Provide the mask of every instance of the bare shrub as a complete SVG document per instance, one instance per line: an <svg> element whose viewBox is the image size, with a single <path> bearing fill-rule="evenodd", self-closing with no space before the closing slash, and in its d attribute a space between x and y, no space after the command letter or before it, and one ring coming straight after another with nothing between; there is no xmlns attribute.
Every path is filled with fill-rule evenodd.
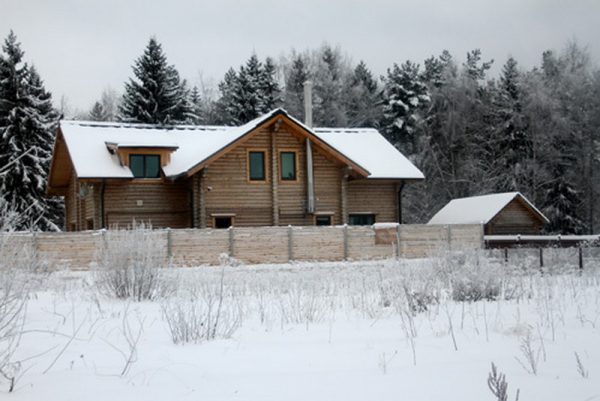
<svg viewBox="0 0 600 401"><path fill-rule="evenodd" d="M522 337L520 346L521 358L515 357L518 363L530 374L537 375L538 371L539 360L540 352L541 352L540 348L535 349L534 340L532 335L531 330L528 330L525 336Z"/></svg>
<svg viewBox="0 0 600 401"><path fill-rule="evenodd" d="M104 245L98 259L98 265L95 271L95 280L100 290L109 295L121 299L131 299L136 301L151 300L160 296L164 296L173 291L173 286L165 272L165 267L170 266L166 253L165 247L160 244L160 232L152 231L151 227L147 227L142 224L130 230L110 230L103 233Z"/></svg>
<svg viewBox="0 0 600 401"><path fill-rule="evenodd" d="M461 253L446 255L446 264L440 273L446 276L451 288L451 295L453 300L459 302L474 302L482 300L486 300L491 301L496 300L500 297L502 290L502 274L497 267L489 263L487 259L483 258L477 253L469 254Z"/></svg>
<svg viewBox="0 0 600 401"><path fill-rule="evenodd" d="M12 360L22 336L22 327L24 323L27 300L35 280L32 274L37 268L36 258L29 248L17 238L5 234L0 237L0 375L8 381L9 392L13 391L15 383L21 370L20 362Z"/></svg>
<svg viewBox="0 0 600 401"><path fill-rule="evenodd" d="M491 368L491 372L489 373L487 381L488 387L492 393L496 398L497 401L508 401L508 384L505 375L497 370L497 368L492 361ZM518 401L520 392L518 389L514 400Z"/></svg>
<svg viewBox="0 0 600 401"><path fill-rule="evenodd" d="M173 297L161 305L163 318L166 322L174 344L197 343L218 338L229 338L240 327L242 320L242 309L236 298L236 294L225 286L225 271L223 267L218 280L200 282L186 290L184 296Z"/></svg>

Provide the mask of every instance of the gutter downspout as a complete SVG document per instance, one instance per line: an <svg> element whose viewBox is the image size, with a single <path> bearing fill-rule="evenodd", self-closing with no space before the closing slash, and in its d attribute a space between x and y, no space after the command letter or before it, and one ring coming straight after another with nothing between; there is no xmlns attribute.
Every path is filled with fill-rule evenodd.
<svg viewBox="0 0 600 401"><path fill-rule="evenodd" d="M397 200L398 214L398 222L399 224L403 224L402 205L402 191L406 182L402 181L398 184Z"/></svg>

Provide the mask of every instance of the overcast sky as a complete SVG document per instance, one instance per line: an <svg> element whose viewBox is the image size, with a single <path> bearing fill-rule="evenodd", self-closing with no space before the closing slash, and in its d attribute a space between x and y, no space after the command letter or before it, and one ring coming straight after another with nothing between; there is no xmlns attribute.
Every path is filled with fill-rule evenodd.
<svg viewBox="0 0 600 401"><path fill-rule="evenodd" d="M560 50L568 40L575 38L589 49L596 63L600 57L600 0L332 0L328 1L306 0L210 0L0 0L0 35L4 38L12 28L22 43L27 59L34 62L56 100L65 95L72 106L87 110L107 85L121 91L125 80L131 75L131 64L142 52L150 36L155 35L162 44L170 62L176 65L182 76L194 83L200 72L206 77L219 81L228 67L241 65L254 51L262 58L269 55L277 58L292 47L299 49L314 48L325 42L340 46L356 61L363 59L376 74L380 75L393 63L408 59L419 61L446 48L461 60L469 49L481 48L485 58L496 59L496 69L512 54L524 68L538 64L544 49Z"/></svg>

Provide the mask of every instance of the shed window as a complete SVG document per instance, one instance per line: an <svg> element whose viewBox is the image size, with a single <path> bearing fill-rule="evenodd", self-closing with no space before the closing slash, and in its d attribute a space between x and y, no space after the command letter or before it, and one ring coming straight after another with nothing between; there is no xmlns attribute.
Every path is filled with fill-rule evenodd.
<svg viewBox="0 0 600 401"><path fill-rule="evenodd" d="M261 151L251 151L248 156L249 172L249 180L254 181L264 181L266 177L265 176L265 152Z"/></svg>
<svg viewBox="0 0 600 401"><path fill-rule="evenodd" d="M349 217L349 224L352 225L373 225L375 222L375 215L373 214L350 214Z"/></svg>
<svg viewBox="0 0 600 401"><path fill-rule="evenodd" d="M288 180L292 181L296 180L296 152L281 152L280 156L281 172L281 180Z"/></svg>
<svg viewBox="0 0 600 401"><path fill-rule="evenodd" d="M129 165L132 172L135 178L159 178L160 174L160 155L146 155L134 154L129 156Z"/></svg>

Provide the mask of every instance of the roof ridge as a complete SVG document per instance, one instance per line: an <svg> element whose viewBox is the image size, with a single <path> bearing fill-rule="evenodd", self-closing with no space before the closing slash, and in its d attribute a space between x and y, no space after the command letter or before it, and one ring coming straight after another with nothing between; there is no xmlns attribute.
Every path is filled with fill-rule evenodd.
<svg viewBox="0 0 600 401"><path fill-rule="evenodd" d="M180 124L165 125L142 123L118 122L113 122L82 120L62 120L58 123L61 125L73 125L92 128L96 127L117 128L151 129L156 130L194 130L217 131L235 129L239 127L235 126L202 125Z"/></svg>

